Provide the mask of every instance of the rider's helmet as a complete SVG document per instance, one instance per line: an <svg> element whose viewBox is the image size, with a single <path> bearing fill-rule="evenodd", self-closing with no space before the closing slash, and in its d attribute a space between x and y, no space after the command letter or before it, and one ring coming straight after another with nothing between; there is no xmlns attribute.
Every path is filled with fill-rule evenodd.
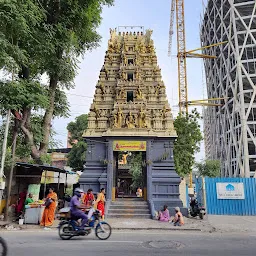
<svg viewBox="0 0 256 256"><path fill-rule="evenodd" d="M84 191L80 188L76 188L74 192L75 195L79 197L83 196L82 195L83 192L84 194Z"/></svg>

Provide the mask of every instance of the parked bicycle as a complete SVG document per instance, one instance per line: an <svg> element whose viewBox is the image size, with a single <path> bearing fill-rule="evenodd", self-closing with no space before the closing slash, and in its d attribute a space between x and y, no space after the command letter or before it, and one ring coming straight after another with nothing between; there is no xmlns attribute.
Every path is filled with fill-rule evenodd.
<svg viewBox="0 0 256 256"><path fill-rule="evenodd" d="M0 256L7 256L7 245L5 241L1 236L0 238Z"/></svg>

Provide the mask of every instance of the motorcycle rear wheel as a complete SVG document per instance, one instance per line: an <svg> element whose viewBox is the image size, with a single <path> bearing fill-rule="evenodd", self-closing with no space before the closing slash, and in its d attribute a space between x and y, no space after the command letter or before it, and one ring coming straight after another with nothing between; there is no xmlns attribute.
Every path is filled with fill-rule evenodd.
<svg viewBox="0 0 256 256"><path fill-rule="evenodd" d="M0 239L0 256L6 256L7 254L7 245L5 241L1 236Z"/></svg>
<svg viewBox="0 0 256 256"><path fill-rule="evenodd" d="M101 240L106 240L111 236L112 230L111 226L107 223L105 222L103 222L98 225L97 226L95 230L95 233L97 237Z"/></svg>
<svg viewBox="0 0 256 256"><path fill-rule="evenodd" d="M74 230L73 226L69 223L64 223L60 225L59 230L59 237L63 240L70 240L73 236Z"/></svg>

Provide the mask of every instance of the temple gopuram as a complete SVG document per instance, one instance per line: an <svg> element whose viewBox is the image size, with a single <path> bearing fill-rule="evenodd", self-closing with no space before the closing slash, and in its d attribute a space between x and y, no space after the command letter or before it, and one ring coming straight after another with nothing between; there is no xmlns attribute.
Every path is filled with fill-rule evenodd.
<svg viewBox="0 0 256 256"><path fill-rule="evenodd" d="M143 192L143 199L147 201L152 215L166 204L170 207L183 206L179 196L179 185L181 180L175 171L173 156L173 145L176 135L173 124L173 118L167 98L165 85L162 79L160 66L158 66L154 43L151 37L153 30L125 32L110 29L110 37L103 65L100 71L99 79L96 85L94 97L88 116L88 128L83 135L87 145L85 168L79 182L83 189L91 188L97 193L101 187L106 188L107 210L120 194L127 197L135 195L135 191L131 189L132 178L129 172L129 164L121 161L128 156L141 152L143 160L143 181L141 185Z"/></svg>

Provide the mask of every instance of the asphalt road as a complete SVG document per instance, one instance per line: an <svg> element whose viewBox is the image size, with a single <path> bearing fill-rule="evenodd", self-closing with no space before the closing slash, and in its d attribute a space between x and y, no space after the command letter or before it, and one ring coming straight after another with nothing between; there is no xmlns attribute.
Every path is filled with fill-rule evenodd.
<svg viewBox="0 0 256 256"><path fill-rule="evenodd" d="M125 231L123 232L119 231L113 232L112 236L106 241L101 241L96 238L94 234L91 234L87 237L74 238L69 241L64 241L60 240L56 231L19 231L7 232L5 231L0 234L7 241L9 249L9 256L83 256L87 255L94 256L127 256L164 255L181 256L185 255L198 256L203 256L207 255L212 256L219 255L232 256L247 256L251 256L255 255L256 249L256 234L240 233L242 234L212 233L169 231L163 231L159 232L151 231Z"/></svg>

